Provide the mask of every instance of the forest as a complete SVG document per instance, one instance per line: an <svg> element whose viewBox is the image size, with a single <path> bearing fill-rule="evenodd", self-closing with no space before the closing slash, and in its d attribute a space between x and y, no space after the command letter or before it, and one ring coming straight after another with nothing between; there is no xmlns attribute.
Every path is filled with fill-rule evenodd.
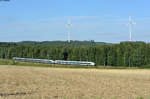
<svg viewBox="0 0 150 99"><path fill-rule="evenodd" d="M102 42L86 41L71 41L73 42L67 44L67 42L65 41L57 41L53 42L49 41L41 42L25 41L23 42L0 42L0 58L3 59L12 59L12 57L32 58L46 59L59 60L65 60L84 61L90 61L95 62L97 66L101 66L99 65L106 66L116 66L135 67L139 67L145 65L150 64L150 45L149 43L141 42L121 42L118 44L111 44Z"/></svg>

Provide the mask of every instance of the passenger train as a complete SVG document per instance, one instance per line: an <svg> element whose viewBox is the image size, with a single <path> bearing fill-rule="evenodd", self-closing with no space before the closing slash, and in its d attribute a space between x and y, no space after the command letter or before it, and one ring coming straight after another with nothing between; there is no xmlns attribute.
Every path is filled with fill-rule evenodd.
<svg viewBox="0 0 150 99"><path fill-rule="evenodd" d="M43 59L39 59L25 58L13 57L13 60L16 61L27 62L40 63L52 64L56 64L69 65L76 65L89 66L95 66L95 63L94 62L80 61L73 61L59 60L55 60Z"/></svg>

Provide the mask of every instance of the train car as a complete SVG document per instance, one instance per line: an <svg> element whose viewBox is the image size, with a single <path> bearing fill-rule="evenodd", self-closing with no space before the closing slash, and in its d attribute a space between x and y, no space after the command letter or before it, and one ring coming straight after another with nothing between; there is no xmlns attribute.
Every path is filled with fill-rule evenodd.
<svg viewBox="0 0 150 99"><path fill-rule="evenodd" d="M13 60L16 61L28 62L39 63L53 64L54 64L54 61L53 60L43 59L37 59L27 58L23 58L13 57Z"/></svg>
<svg viewBox="0 0 150 99"><path fill-rule="evenodd" d="M69 65L76 65L89 66L95 66L95 63L94 62L80 61L71 61L61 60L57 60L53 61L55 60L41 59L37 59L27 58L23 58L13 57L13 60L16 61L27 62L40 63L52 64L56 64Z"/></svg>
<svg viewBox="0 0 150 99"><path fill-rule="evenodd" d="M59 60L55 60L55 64L59 64L70 65L77 65L90 66L95 66L95 63L93 62L79 61L69 61Z"/></svg>

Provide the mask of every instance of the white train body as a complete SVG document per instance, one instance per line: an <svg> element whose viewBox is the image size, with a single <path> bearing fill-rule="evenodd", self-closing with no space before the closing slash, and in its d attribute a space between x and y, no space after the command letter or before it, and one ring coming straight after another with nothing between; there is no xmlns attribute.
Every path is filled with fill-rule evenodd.
<svg viewBox="0 0 150 99"><path fill-rule="evenodd" d="M80 61L71 61L61 60L57 60L53 61L55 60L43 59L37 59L27 58L23 58L13 57L13 60L16 61L28 62L41 63L52 64L56 64L69 65L76 65L89 66L95 66L95 63L94 62Z"/></svg>
<svg viewBox="0 0 150 99"><path fill-rule="evenodd" d="M95 66L95 63L93 62L79 61L71 61L59 60L55 60L55 64L59 64L72 65L77 65L90 66Z"/></svg>
<svg viewBox="0 0 150 99"><path fill-rule="evenodd" d="M13 60L16 61L28 62L41 63L48 63L53 64L55 62L53 60L43 59L37 59L27 58L23 58L13 57Z"/></svg>

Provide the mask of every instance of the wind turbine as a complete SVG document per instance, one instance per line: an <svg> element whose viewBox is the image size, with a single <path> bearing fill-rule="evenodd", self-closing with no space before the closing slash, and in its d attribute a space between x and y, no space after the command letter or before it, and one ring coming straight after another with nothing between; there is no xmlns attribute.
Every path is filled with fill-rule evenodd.
<svg viewBox="0 0 150 99"><path fill-rule="evenodd" d="M68 16L68 21L67 25L68 31L68 43L70 43L70 39L71 39L70 35L71 31L70 33L71 29L70 31L72 25L71 22L70 16L69 18Z"/></svg>
<svg viewBox="0 0 150 99"><path fill-rule="evenodd" d="M129 23L127 24L129 27L129 32L130 34L129 41L132 41L132 25L137 25L136 22L133 21L130 15L129 17Z"/></svg>

